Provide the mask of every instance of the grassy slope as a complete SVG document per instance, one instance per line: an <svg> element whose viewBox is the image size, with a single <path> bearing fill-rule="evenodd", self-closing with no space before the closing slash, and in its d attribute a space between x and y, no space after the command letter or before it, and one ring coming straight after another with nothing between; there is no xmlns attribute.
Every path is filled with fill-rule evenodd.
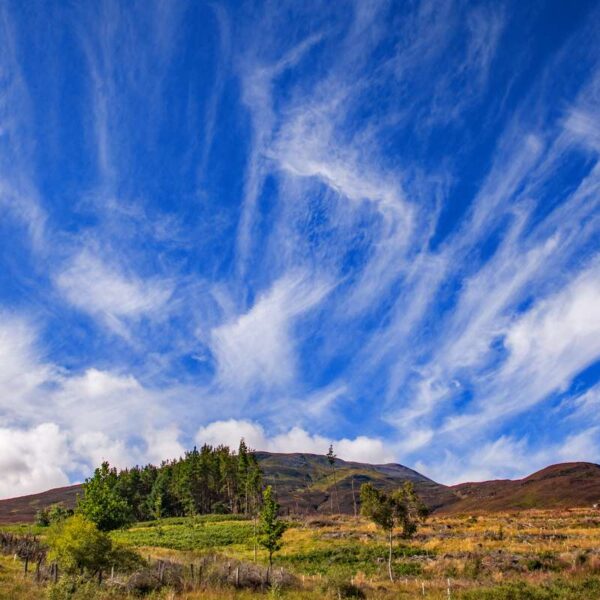
<svg viewBox="0 0 600 600"><path fill-rule="evenodd" d="M336 582L351 580L365 591L367 598L405 598L422 597L423 585L428 599L446 598L447 579L451 578L452 598L522 600L528 599L547 600L588 599L600 597L600 513L591 510L569 511L556 510L498 514L467 518L450 515L433 516L410 542L395 541L394 569L399 580L393 585L386 581L386 543L383 534L367 521L350 517L316 517L295 522L285 531L283 548L276 555L277 568L284 567L297 575L302 588L281 596L287 598L336 598ZM138 547L146 557L177 560L186 566L205 553L217 552L233 559L253 560L252 522L237 517L212 515L203 517L166 519L159 522L139 523L126 531L112 533L121 543ZM19 600L44 597L45 590L23 577L21 564L10 557L0 557L0 598ZM201 598L256 598L256 594L225 589L207 593L191 592L185 595L164 597L193 600ZM261 549L257 557L263 564L267 558Z"/></svg>
<svg viewBox="0 0 600 600"><path fill-rule="evenodd" d="M443 510L447 512L459 513L489 511L502 511L514 509L584 507L600 502L600 466L592 463L565 463L548 467L521 480L514 481L506 480L460 484L451 488L462 498L457 502L447 505Z"/></svg>
<svg viewBox="0 0 600 600"><path fill-rule="evenodd" d="M265 474L266 482L274 485L285 512L330 514L333 499L334 512L339 507L344 514L352 514L354 510L354 497L358 496L360 485L367 482L389 489L397 488L406 480L413 481L418 492L431 509L449 513L467 513L535 508L572 507L585 507L600 502L600 466L589 463L570 463L551 466L522 480L514 481L509 480L459 484L450 488L436 483L414 471L400 465L372 465L336 460L336 479L338 492L336 496L333 474L325 457L311 454L275 454L259 452L258 457ZM60 501L73 507L80 486L71 486L42 493L9 500L0 500L0 523L13 523L33 520L36 511L41 507Z"/></svg>

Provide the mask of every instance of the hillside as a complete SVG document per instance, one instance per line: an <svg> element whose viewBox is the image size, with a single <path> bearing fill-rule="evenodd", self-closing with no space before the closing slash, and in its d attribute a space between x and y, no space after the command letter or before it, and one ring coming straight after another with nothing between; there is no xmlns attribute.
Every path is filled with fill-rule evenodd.
<svg viewBox="0 0 600 600"><path fill-rule="evenodd" d="M334 491L334 480L329 464L324 456L312 454L281 454L257 452L257 458L263 470L266 483L273 485L284 511L308 513L329 513L331 509L330 498L333 492L335 512L339 508ZM412 481L418 493L432 510L456 499L454 493L447 487L436 483L415 471L398 464L374 465L350 462L337 459L335 476L339 493L339 507L341 512L352 514L354 510L352 485L357 499L361 484L368 482L386 489L398 488L407 480ZM76 485L28 496L0 501L0 523L32 521L38 509L53 503L62 502L69 507L74 507L80 486Z"/></svg>
<svg viewBox="0 0 600 600"><path fill-rule="evenodd" d="M443 507L443 512L481 512L513 510L533 508L560 508L592 506L600 501L600 465L590 463L579 462L552 465L520 480L501 480L458 484L450 488L460 499Z"/></svg>
<svg viewBox="0 0 600 600"><path fill-rule="evenodd" d="M70 486L52 489L44 492L10 499L0 500L0 523L7 523L30 522L34 520L36 512L41 508L60 502L64 503L67 507L74 507L76 502L76 498L81 489L79 484Z"/></svg>
<svg viewBox="0 0 600 600"><path fill-rule="evenodd" d="M357 500L361 484L369 482L384 489L394 489L400 486L406 481L412 481L418 493L430 509L434 510L455 500L456 496L449 488L433 481L413 470L398 464L372 465L336 459L335 480L325 456L312 454L281 454L258 452L257 457L264 472L266 481L273 486L284 509L288 508L293 512L313 512L330 513L332 499L336 512L339 507L335 487L337 482L340 512L352 514L354 510L353 488Z"/></svg>
<svg viewBox="0 0 600 600"><path fill-rule="evenodd" d="M354 510L354 497L358 498L360 486L368 481L384 489L395 489L407 480L412 481L417 491L431 510L447 513L493 512L534 508L556 508L587 507L600 502L600 465L589 463L569 463L553 465L520 480L501 480L459 484L449 487L437 483L413 470L398 464L372 465L336 459L335 481L326 458L320 455L295 453L283 454L257 452L257 457L264 472L266 482L274 486L284 511L329 514L333 500L334 511L338 511L335 483L339 493L339 508L342 513L352 514ZM81 486L75 485L37 494L0 501L0 523L32 521L39 508L58 502L73 507Z"/></svg>

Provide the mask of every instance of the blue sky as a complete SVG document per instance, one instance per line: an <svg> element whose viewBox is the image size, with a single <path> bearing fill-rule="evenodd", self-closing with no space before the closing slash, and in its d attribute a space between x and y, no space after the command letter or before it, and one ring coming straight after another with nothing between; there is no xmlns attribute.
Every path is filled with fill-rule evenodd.
<svg viewBox="0 0 600 600"><path fill-rule="evenodd" d="M596 2L399 2L358 0L354 2L6 2L0 9L0 497L21 494L81 480L103 458L121 467L176 456L195 443L236 443L242 435L258 450L325 452L330 441L343 459L405 463L442 482L520 476L553 462L600 459L600 15Z"/></svg>

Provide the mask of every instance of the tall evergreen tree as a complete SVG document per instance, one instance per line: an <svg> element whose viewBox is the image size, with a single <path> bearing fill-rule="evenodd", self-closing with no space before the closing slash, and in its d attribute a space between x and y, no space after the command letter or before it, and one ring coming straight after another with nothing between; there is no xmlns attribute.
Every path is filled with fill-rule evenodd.
<svg viewBox="0 0 600 600"><path fill-rule="evenodd" d="M330 444L328 452L326 456L332 472L334 482L334 486L336 498L338 513L342 513L341 512L338 489L337 484L337 480L335 468L335 461L337 457L334 452L333 446L334 445ZM333 493L330 496L330 504L331 512L333 515Z"/></svg>

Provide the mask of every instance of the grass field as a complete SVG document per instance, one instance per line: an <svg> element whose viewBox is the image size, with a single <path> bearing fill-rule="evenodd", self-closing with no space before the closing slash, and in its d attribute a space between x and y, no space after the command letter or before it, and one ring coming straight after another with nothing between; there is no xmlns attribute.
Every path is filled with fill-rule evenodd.
<svg viewBox="0 0 600 600"><path fill-rule="evenodd" d="M276 555L276 571L288 574L284 588L276 586L266 592L236 589L232 579L235 569L254 568L254 527L252 521L221 515L173 519L138 524L128 530L113 532L114 539L125 545L136 547L153 565L158 560L180 563L182 574L201 561L227 571L218 581L192 579L178 592L164 589L151 597L174 599L276 597L293 599L330 597L405 598L456 598L560 600L600 598L600 513L590 510L566 510L562 511L538 511L480 516L433 516L410 542L396 541L394 553L394 572L397 580L392 584L387 578L386 547L382 533L366 520L344 517L295 518L285 533L283 549ZM0 599L44 598L49 592L46 586L34 582L34 574L23 575L21 562L5 555L0 561ZM87 598L126 598L116 586L103 585L101 589L86 589ZM28 526L10 526L11 531L28 531ZM264 551L258 550L258 562L265 564ZM51 600L81 596L55 595Z"/></svg>

